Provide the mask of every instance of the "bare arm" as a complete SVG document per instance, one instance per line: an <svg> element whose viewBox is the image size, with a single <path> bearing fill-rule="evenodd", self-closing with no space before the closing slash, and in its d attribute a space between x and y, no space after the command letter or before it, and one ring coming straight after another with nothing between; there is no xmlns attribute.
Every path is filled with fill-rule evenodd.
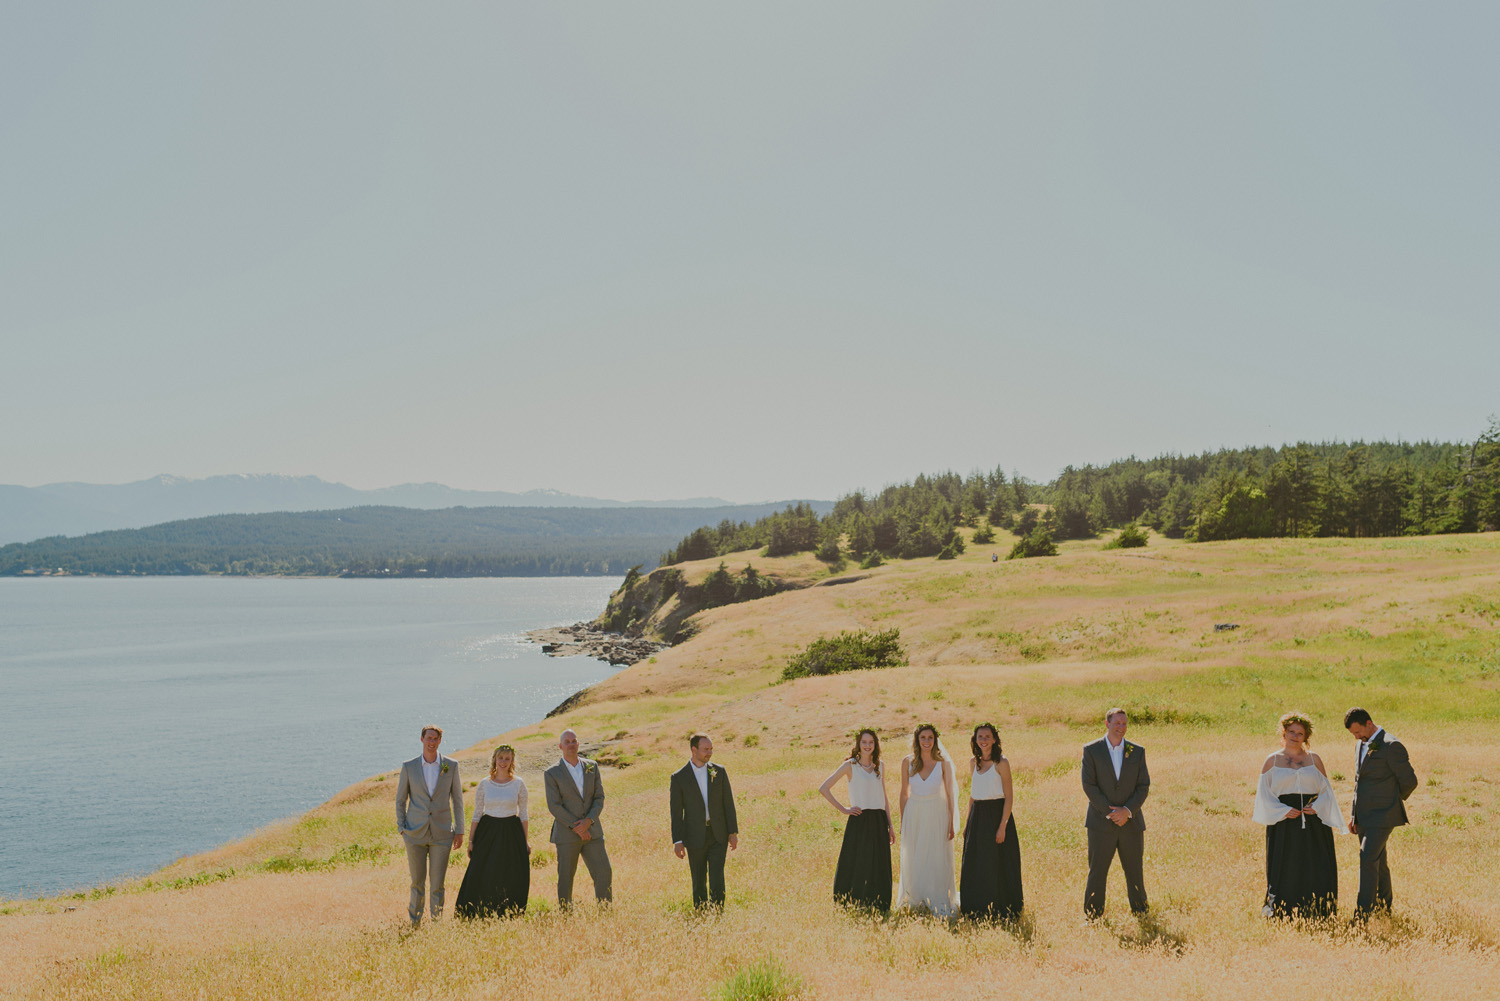
<svg viewBox="0 0 1500 1001"><path fill-rule="evenodd" d="M1004 756L994 765L1000 772L1004 801L1002 815L996 837L997 843L1003 843L1013 810L1014 802L1014 796L1012 776L1009 761Z"/></svg>
<svg viewBox="0 0 1500 1001"><path fill-rule="evenodd" d="M884 764L879 765L879 774L881 785L883 800L888 821L888 829L889 841L893 846L895 843L895 833L894 829L893 816L889 808L888 792L884 780Z"/></svg>
<svg viewBox="0 0 1500 1001"><path fill-rule="evenodd" d="M857 815L860 811L852 806L848 808L844 807L832 793L832 788L836 781L842 777L848 778L852 773L852 760L846 760L827 777L820 787L819 792L832 806L842 814L851 815Z"/></svg>
<svg viewBox="0 0 1500 1001"><path fill-rule="evenodd" d="M948 805L948 840L953 840L955 836L954 823L954 815L957 805L952 798L957 793L953 777L952 763L946 759L939 763L943 771L943 786L944 798Z"/></svg>
<svg viewBox="0 0 1500 1001"><path fill-rule="evenodd" d="M901 783L899 797L899 807L903 817L905 809L909 796L909 784L911 760L909 755L902 760L901 771Z"/></svg>

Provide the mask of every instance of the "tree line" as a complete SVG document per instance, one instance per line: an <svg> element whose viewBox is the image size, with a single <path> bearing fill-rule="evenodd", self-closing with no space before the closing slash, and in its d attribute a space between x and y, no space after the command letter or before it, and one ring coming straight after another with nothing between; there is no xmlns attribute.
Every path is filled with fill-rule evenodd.
<svg viewBox="0 0 1500 1001"><path fill-rule="evenodd" d="M47 573L130 575L202 574L340 576L620 576L631 566L649 563L672 540L714 514L762 515L772 506L725 509L615 508L457 508L430 510L377 506L328 511L215 516L171 522L142 529L108 531L70 538L60 536L0 547L0 576Z"/></svg>
<svg viewBox="0 0 1500 1001"><path fill-rule="evenodd" d="M667 565L759 548L770 556L812 551L824 560L941 557L963 551L959 526L974 527L976 543L991 543L994 530L1009 530L1038 542L1095 537L1104 530L1148 527L1166 536L1202 542L1239 538L1318 536L1359 537L1472 532L1500 528L1500 422L1493 421L1472 443L1323 442L1120 460L1101 466L1066 467L1054 481L1042 485L1002 471L924 475L873 494L860 490L841 497L824 517L804 506L792 506L752 522L727 520L695 530L660 558Z"/></svg>

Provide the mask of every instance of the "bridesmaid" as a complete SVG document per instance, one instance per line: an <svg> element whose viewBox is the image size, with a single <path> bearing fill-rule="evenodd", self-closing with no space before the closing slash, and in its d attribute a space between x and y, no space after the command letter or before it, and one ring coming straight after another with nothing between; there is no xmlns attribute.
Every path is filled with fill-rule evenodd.
<svg viewBox="0 0 1500 1001"><path fill-rule="evenodd" d="M501 744L492 754L490 774L477 785L469 837L469 863L458 894L454 912L461 917L482 917L524 912L528 902L530 878L529 828L526 785L514 772L515 753L511 745Z"/></svg>
<svg viewBox="0 0 1500 1001"><path fill-rule="evenodd" d="M1265 759L1258 785L1252 820L1266 826L1266 866L1267 888L1262 913L1268 917L1331 917L1337 911L1338 877L1334 833L1346 833L1347 827L1320 757L1308 749L1313 733L1313 722L1303 714L1289 711L1277 721L1283 746Z"/></svg>
<svg viewBox="0 0 1500 1001"><path fill-rule="evenodd" d="M988 919L1015 919L1020 915L1023 905L1020 850L1013 815L1014 796L1010 763L1003 755L997 729L991 723L980 723L971 734L970 789L970 807L965 829L960 885L960 912L966 917Z"/></svg>
<svg viewBox="0 0 1500 1001"><path fill-rule="evenodd" d="M838 903L883 911L890 909L892 893L891 847L895 842L895 832L891 821L878 736L869 728L860 731L850 756L823 783L819 791L835 809L848 816L834 879L834 897ZM830 790L840 778L848 779L850 807L841 805Z"/></svg>

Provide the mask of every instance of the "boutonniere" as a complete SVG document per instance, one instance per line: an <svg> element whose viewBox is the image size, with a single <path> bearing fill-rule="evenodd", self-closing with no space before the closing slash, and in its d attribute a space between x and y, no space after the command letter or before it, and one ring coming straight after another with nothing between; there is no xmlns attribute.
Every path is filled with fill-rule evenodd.
<svg viewBox="0 0 1500 1001"><path fill-rule="evenodd" d="M1127 742L1125 745L1123 753L1124 757L1128 758L1133 753L1135 746Z"/></svg>
<svg viewBox="0 0 1500 1001"><path fill-rule="evenodd" d="M445 774L449 771L449 764L445 761L441 766L440 773Z"/></svg>
<svg viewBox="0 0 1500 1001"><path fill-rule="evenodd" d="M595 763L586 759L583 764L583 771L588 772L595 770Z"/></svg>
<svg viewBox="0 0 1500 1001"><path fill-rule="evenodd" d="M712 781L718 770L717 766L709 765L707 771L709 781Z"/></svg>

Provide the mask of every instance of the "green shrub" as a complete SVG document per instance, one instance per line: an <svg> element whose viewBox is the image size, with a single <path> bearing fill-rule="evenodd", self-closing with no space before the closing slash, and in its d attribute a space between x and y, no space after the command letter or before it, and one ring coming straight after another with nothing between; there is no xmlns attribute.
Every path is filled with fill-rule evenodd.
<svg viewBox="0 0 1500 1001"><path fill-rule="evenodd" d="M868 569L880 566L884 562L878 550L872 550L869 554L860 564L862 569Z"/></svg>
<svg viewBox="0 0 1500 1001"><path fill-rule="evenodd" d="M882 632L857 631L840 633L836 636L816 639L801 652L791 657L782 673L782 680L792 680L805 677L829 675L848 671L903 666L907 663L905 651L899 641L900 635L898 627Z"/></svg>
<svg viewBox="0 0 1500 1001"><path fill-rule="evenodd" d="M1147 532L1132 523L1124 527L1117 536L1102 548L1107 549L1139 548L1147 545Z"/></svg>
<svg viewBox="0 0 1500 1001"><path fill-rule="evenodd" d="M803 980L789 970L775 957L767 957L743 968L717 986L711 996L716 1001L786 1001L799 995L803 989Z"/></svg>
<svg viewBox="0 0 1500 1001"><path fill-rule="evenodd" d="M1023 538L1031 534L1038 525L1040 514L1037 508L1028 506L1020 514L1016 520L1012 529L1014 534Z"/></svg>
<svg viewBox="0 0 1500 1001"><path fill-rule="evenodd" d="M993 543L995 539L995 533L993 527L987 522L976 529L972 537L973 543L977 545L985 545Z"/></svg>
<svg viewBox="0 0 1500 1001"><path fill-rule="evenodd" d="M1047 528L1038 527L1027 536L1016 543L1006 558L1011 559L1058 555L1058 550L1050 532Z"/></svg>

